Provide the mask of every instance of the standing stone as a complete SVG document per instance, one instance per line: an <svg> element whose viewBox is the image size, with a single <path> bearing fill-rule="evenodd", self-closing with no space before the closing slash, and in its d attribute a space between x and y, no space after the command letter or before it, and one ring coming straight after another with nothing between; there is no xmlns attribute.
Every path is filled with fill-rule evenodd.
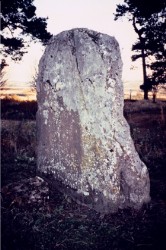
<svg viewBox="0 0 166 250"><path fill-rule="evenodd" d="M123 88L121 79L122 71L122 63L118 44L115 38L87 29L75 29L68 31L64 31L51 39L39 64L39 74L37 88L38 109L37 116L38 138L38 169L41 175L51 179L58 188L68 194L78 202L96 210L102 213L115 212L118 208L131 207L139 208L144 203L149 201L149 191L150 187L147 169L143 162L139 158L130 135L130 129L123 115Z"/></svg>

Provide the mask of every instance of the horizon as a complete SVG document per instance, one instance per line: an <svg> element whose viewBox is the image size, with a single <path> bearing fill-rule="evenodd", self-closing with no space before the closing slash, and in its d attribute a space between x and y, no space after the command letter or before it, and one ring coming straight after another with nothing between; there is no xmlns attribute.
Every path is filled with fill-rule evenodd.
<svg viewBox="0 0 166 250"><path fill-rule="evenodd" d="M131 61L131 57L132 53L131 48L133 44L137 40L137 36L133 28L131 23L125 18L115 21L114 20L114 14L116 10L116 5L123 2L122 0L117 0L113 1L109 0L103 0L102 2L99 0L79 0L62 0L60 1L48 0L46 4L45 0L34 0L34 4L36 7L36 13L38 17L48 17L48 22L47 30L53 34L54 36L63 31L68 30L74 28L80 28L82 27L98 31L115 37L119 44L123 63L123 73L122 78L124 82L128 82L132 81L141 82L143 78L142 68L141 64L141 60L134 62ZM38 43L32 43L27 53L23 57L21 61L17 63L12 61L8 62L9 66L5 69L7 70L6 77L8 80L8 84L5 85L9 86L9 82L21 82L21 84L25 82L30 82L33 77L35 69L38 68L38 63L45 49Z"/></svg>
<svg viewBox="0 0 166 250"><path fill-rule="evenodd" d="M30 82L22 83L22 86L20 83L22 82L18 82L20 85L15 84L16 82L10 82L9 86L5 86L1 88L1 97L0 99L9 98L20 101L36 101L37 99L37 94L36 89L32 86L31 86ZM124 95L124 99L130 99L131 97L136 100L143 99L143 92L139 87L142 82L140 81L132 81L134 80L127 81L123 81L122 79ZM166 99L166 92L164 89L160 89L162 90L158 91L157 98L165 101ZM149 97L152 98L152 91L149 92Z"/></svg>

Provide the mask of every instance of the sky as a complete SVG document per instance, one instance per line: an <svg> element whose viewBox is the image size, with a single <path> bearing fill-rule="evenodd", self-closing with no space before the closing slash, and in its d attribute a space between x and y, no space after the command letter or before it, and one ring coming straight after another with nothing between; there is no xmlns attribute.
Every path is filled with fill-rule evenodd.
<svg viewBox="0 0 166 250"><path fill-rule="evenodd" d="M126 17L115 22L113 13L115 13L116 9L116 4L122 3L122 0L34 0L34 4L37 8L36 13L38 17L48 17L48 31L55 35L65 30L82 27L83 28L87 28L110 35L115 37L119 43L120 47L123 64L123 75L122 80L125 82L134 82L139 86L138 82L142 81L142 76L141 61L133 62L131 60L131 54L132 56L131 48L133 43L136 42L137 36L133 29L132 24L128 21ZM35 70L38 66L39 59L40 59L45 49L40 45L36 43L31 45L29 51L23 58L20 63L10 63L10 67L8 68L8 72L7 77L10 82L18 83L19 85L31 81Z"/></svg>

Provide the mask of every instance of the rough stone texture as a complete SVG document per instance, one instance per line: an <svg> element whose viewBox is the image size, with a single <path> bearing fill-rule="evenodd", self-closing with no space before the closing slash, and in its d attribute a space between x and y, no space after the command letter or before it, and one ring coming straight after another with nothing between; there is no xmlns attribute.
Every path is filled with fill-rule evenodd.
<svg viewBox="0 0 166 250"><path fill-rule="evenodd" d="M74 29L69 31L64 31L51 39L40 62L39 69L39 74L37 86L38 110L37 116L38 136L38 169L42 176L48 177L55 183L57 187L70 195L76 200L102 213L114 212L119 208L123 208L128 206L138 208L145 202L149 202L149 178L146 166L140 159L136 151L130 135L130 129L123 115L123 88L121 80L122 68L122 63L120 55L119 46L115 38L91 30L83 29Z"/></svg>

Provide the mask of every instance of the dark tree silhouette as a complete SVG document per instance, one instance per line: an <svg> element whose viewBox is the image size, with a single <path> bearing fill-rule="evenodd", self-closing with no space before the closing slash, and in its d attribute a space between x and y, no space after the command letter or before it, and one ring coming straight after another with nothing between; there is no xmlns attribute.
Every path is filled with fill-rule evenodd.
<svg viewBox="0 0 166 250"><path fill-rule="evenodd" d="M117 6L115 17L115 20L123 16L127 15L128 19L132 22L133 27L138 36L138 41L133 45L132 50L136 52L136 54L132 56L132 61L136 60L140 57L142 59L143 79L143 83L140 87L144 92L144 99L148 99L148 94L149 90L151 90L153 85L156 85L160 83L164 83L165 81L164 71L165 67L165 55L166 51L164 45L166 43L165 24L164 17L165 13L166 1L164 0L153 1L147 0L142 1L138 0L124 0L123 4ZM147 76L147 67L150 67L151 71L151 76ZM150 57L153 59L149 65L145 59Z"/></svg>
<svg viewBox="0 0 166 250"><path fill-rule="evenodd" d="M33 4L33 0L1 0L1 38L2 52L5 57L10 55L13 60L20 60L27 51L27 47L29 46L30 41L40 41L45 45L50 38L51 38L51 34L46 30L47 26L46 18L37 17L35 12L37 8Z"/></svg>
<svg viewBox="0 0 166 250"><path fill-rule="evenodd" d="M149 21L149 28L147 28L147 40L148 46L152 56L156 59L152 61L150 65L148 65L152 71L152 78L151 76L152 81L156 84L160 83L162 84L166 83L166 21L166 7L164 10L159 13L155 13Z"/></svg>

